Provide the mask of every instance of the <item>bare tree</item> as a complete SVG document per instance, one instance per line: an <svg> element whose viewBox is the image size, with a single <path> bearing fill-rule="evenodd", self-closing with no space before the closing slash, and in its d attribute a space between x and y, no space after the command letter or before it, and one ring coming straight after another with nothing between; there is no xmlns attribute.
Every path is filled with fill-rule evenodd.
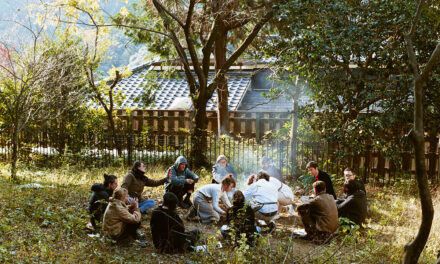
<svg viewBox="0 0 440 264"><path fill-rule="evenodd" d="M423 9L426 8L424 0L420 0L416 13L409 31L405 38L407 48L408 60L409 66L413 76L414 96L414 126L411 135L415 151L416 177L421 202L422 214L422 219L417 236L412 241L405 245L404 256L403 263L417 263L421 253L426 245L431 229L434 212L427 176L425 160L424 120L423 99L426 86L434 68L440 62L440 44L439 42L431 55L427 63L421 68L416 56L415 49L413 45L412 39L417 30L417 28Z"/></svg>
<svg viewBox="0 0 440 264"><path fill-rule="evenodd" d="M83 87L84 79L81 73L80 54L71 40L65 39L54 40L45 36L43 27L36 31L30 27L26 27L32 35L32 42L22 47L14 47L4 41L0 42L0 47L5 51L3 57L0 61L0 117L10 130L12 135L11 139L12 147L11 180L17 181L17 163L19 156L20 139L19 134L28 128L30 124L44 121L55 118L84 97Z"/></svg>

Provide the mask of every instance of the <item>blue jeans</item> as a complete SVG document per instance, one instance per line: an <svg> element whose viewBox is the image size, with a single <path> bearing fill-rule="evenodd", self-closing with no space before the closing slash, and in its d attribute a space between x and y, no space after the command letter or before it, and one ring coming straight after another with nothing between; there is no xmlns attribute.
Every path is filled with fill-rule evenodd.
<svg viewBox="0 0 440 264"><path fill-rule="evenodd" d="M156 201L154 200L146 200L142 202L139 202L138 206L142 213L144 213L149 209L155 206L156 205Z"/></svg>

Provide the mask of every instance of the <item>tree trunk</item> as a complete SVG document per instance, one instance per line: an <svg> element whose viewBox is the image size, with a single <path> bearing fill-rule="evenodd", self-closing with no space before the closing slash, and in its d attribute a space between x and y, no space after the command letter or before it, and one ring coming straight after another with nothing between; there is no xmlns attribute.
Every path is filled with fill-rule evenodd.
<svg viewBox="0 0 440 264"><path fill-rule="evenodd" d="M220 138L220 136L229 134L229 122L228 99L228 89L227 80L225 75L221 75L218 81L216 89L217 93L218 127L218 134ZM217 74L226 62L227 42L227 31L224 24L222 23L218 30L218 37L215 42L214 48L215 66L215 70Z"/></svg>
<svg viewBox="0 0 440 264"><path fill-rule="evenodd" d="M205 155L205 152L207 148L207 123L206 106L206 102L204 103L197 100L194 104L194 115L193 120L194 128L191 135L191 141L190 162L194 168L199 168L208 166L208 162Z"/></svg>
<svg viewBox="0 0 440 264"><path fill-rule="evenodd" d="M300 89L301 88L298 87L297 86L292 98L293 103L292 110L291 121L292 123L290 131L290 148L291 146L290 158L293 167L292 170L293 177L296 179L300 172L299 167L298 169L297 151L296 147L297 143L298 118L298 101Z"/></svg>
<svg viewBox="0 0 440 264"><path fill-rule="evenodd" d="M11 181L17 182L17 170L18 152L19 136L19 132L17 127L16 125L13 129L12 140L12 151L11 170L11 175L10 177Z"/></svg>
<svg viewBox="0 0 440 264"><path fill-rule="evenodd" d="M426 83L419 78L414 79L414 93L415 97L414 106L414 132L412 135L415 151L416 176L421 203L422 213L422 221L417 235L414 240L405 245L403 263L408 264L413 263L417 263L420 255L424 248L428 239L431 229L434 212L426 171L425 156L424 124L423 99L423 90Z"/></svg>
<svg viewBox="0 0 440 264"><path fill-rule="evenodd" d="M120 158L122 154L122 150L121 147L118 143L116 129L115 121L114 120L112 111L106 111L107 116L109 123L112 136L113 140L112 139L113 147L117 149L118 158L119 156Z"/></svg>

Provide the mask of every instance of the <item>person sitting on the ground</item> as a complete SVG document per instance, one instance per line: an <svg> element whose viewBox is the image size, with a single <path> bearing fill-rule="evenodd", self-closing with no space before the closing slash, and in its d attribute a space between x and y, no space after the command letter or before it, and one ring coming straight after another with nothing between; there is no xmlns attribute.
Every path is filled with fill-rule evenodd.
<svg viewBox="0 0 440 264"><path fill-rule="evenodd" d="M194 191L194 187L196 182L198 181L199 177L188 169L188 164L187 159L183 156L179 156L176 160L174 165L169 168L169 171L171 171L171 177L170 181L166 187L166 192L170 192L174 193L177 197L179 201L178 206L185 209L189 208L192 204L190 199L191 195ZM185 200L182 198L186 194Z"/></svg>
<svg viewBox="0 0 440 264"><path fill-rule="evenodd" d="M290 187L285 184L281 182L276 178L272 177L271 176L269 182L272 183L277 190L278 192L278 211L279 213L283 211L287 207L288 207L289 213L293 215L293 209L292 205L295 204L294 201L294 195Z"/></svg>
<svg viewBox="0 0 440 264"><path fill-rule="evenodd" d="M239 189L233 194L233 206L228 209L226 218L228 229L223 231L221 228L222 235L226 238L230 238L232 232L234 234L236 242L241 239L241 234L245 234L247 245L253 245L255 235L258 234L257 229L255 223L255 214L250 205L245 205L245 198L243 194Z"/></svg>
<svg viewBox="0 0 440 264"><path fill-rule="evenodd" d="M344 174L345 180L346 182L350 180L356 180L354 181L358 184L359 190L365 191L364 192L366 195L366 191L364 183L359 179L357 178L355 173L354 173L353 169L352 169L348 167L344 170Z"/></svg>
<svg viewBox="0 0 440 264"><path fill-rule="evenodd" d="M212 183L219 184L226 175L232 174L235 180L237 180L237 176L235 171L233 167L228 161L227 157L224 155L219 155L216 161L216 163L213 167L212 174L213 176Z"/></svg>
<svg viewBox="0 0 440 264"><path fill-rule="evenodd" d="M233 167L228 161L227 157L224 155L219 155L216 161L216 163L213 167L212 174L213 176L212 183L217 184L221 182L224 177L230 174L232 174L236 182L237 180L237 176L235 171ZM232 200L233 195L236 189L232 189L229 193L228 191L228 196L229 200Z"/></svg>
<svg viewBox="0 0 440 264"><path fill-rule="evenodd" d="M92 185L91 189L93 193L92 194L89 200L89 205L88 209L91 216L90 222L91 228L88 223L88 228L96 230L97 226L96 225L96 221L101 222L104 212L108 204L109 197L112 197L113 191L117 188L118 184L118 178L114 175L110 175L104 174L104 184L96 183Z"/></svg>
<svg viewBox="0 0 440 264"><path fill-rule="evenodd" d="M177 253L184 252L191 249L190 246L194 246L199 238L200 233L198 229L187 232L185 232L185 228L183 222L175 210L178 202L178 199L174 193L168 192L163 197L163 204L154 210L153 211L150 223L153 243L156 249L157 249L162 253Z"/></svg>
<svg viewBox="0 0 440 264"><path fill-rule="evenodd" d="M270 177L273 177L284 183L284 179L280 170L277 168L275 166L270 160L267 156L263 156L261 160L261 162L262 170L266 172Z"/></svg>
<svg viewBox="0 0 440 264"><path fill-rule="evenodd" d="M325 182L321 181L317 181L313 183L315 197L298 206L297 209L305 228L308 237L313 237L321 235L327 235L334 232L338 226L338 212L334 198L330 194L326 193L326 186Z"/></svg>
<svg viewBox="0 0 440 264"><path fill-rule="evenodd" d="M128 190L128 193L131 198L137 198L139 202L139 207L142 213L144 213L149 209L155 206L156 202L155 200L145 199L142 194L145 186L156 187L165 184L169 179L168 175L163 178L159 180L155 180L148 178L145 174L146 168L143 162L136 161L131 169L124 178L121 187L122 187Z"/></svg>
<svg viewBox="0 0 440 264"><path fill-rule="evenodd" d="M336 202L339 217L345 217L357 224L360 225L364 222L367 215L367 200L364 191L360 190L358 185L355 180L350 180L344 183L344 193L346 196L346 198L338 199Z"/></svg>
<svg viewBox="0 0 440 264"><path fill-rule="evenodd" d="M270 176L264 171L260 171L256 176L256 182L248 181L248 185L251 184L245 192L244 191L245 200L249 202L253 209L255 213L255 218L264 221L272 231L275 227L275 223L273 221L277 215L278 211L278 192L274 185L269 182Z"/></svg>
<svg viewBox="0 0 440 264"><path fill-rule="evenodd" d="M333 185L330 177L327 173L323 171L318 169L318 163L314 161L310 161L306 166L307 169L311 175L315 178L314 181L323 181L326 185L326 192L331 195L332 195L334 199L336 199L336 195L334 191Z"/></svg>
<svg viewBox="0 0 440 264"><path fill-rule="evenodd" d="M231 191L235 186L235 180L231 173L222 179L221 184L208 184L197 189L194 195L193 202L193 206L190 211L188 215L188 219L192 219L198 215L202 223L209 223L213 221L220 221L220 214L224 215L227 213L219 207L220 199L227 208L233 207L232 206L227 196L227 192Z"/></svg>
<svg viewBox="0 0 440 264"><path fill-rule="evenodd" d="M140 225L141 217L141 213L138 207L138 203L136 199L134 199L130 206L127 205L129 197L128 196L128 191L124 188L117 188L114 192L112 197L109 198L109 203L104 214L103 223L103 231L105 235L115 240L120 241L131 240L137 238L137 234L136 230Z"/></svg>

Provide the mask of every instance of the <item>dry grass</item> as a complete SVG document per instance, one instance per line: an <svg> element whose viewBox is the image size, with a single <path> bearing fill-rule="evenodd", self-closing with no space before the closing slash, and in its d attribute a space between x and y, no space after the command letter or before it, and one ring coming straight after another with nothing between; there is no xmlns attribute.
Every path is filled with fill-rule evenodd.
<svg viewBox="0 0 440 264"><path fill-rule="evenodd" d="M231 248L222 241L224 248L220 250L212 248L206 253L190 253L183 255L162 255L157 253L152 246L142 249L136 247L124 248L113 246L107 241L101 239L88 237L83 228L88 220L86 211L90 185L95 182L101 182L103 173L117 174L120 184L128 168L114 168L81 170L74 168L68 168L45 170L21 170L19 176L26 182L36 182L46 185L54 185L56 188L33 189L19 188L15 185L6 181L8 173L7 166L0 166L0 181L3 186L0 190L0 214L5 217L0 218L0 262L28 263L33 262L60 262L69 263L78 262L117 263L121 262L174 263L193 263L197 262L224 263L269 263L274 262L295 263L396 263L401 262L404 244L415 236L420 222L421 214L415 184L410 182L398 186L381 188L372 186L367 186L371 216L364 231L353 230L350 235L341 234L329 244L319 245L299 239L291 239L288 235L296 228L300 227L298 219L294 217L277 219L277 232L263 236L258 247L250 249L244 245ZM420 259L420 263L435 263L436 250L440 249L440 221L436 213L431 234L426 248ZM186 223L187 229L200 228L205 235L202 242L214 246L221 238L218 233L218 226L206 225L192 222ZM164 176L166 167L150 167L147 173L150 178L158 179ZM147 188L145 194L152 199L160 199L165 187ZM440 190L434 189L432 193L436 212L440 209ZM210 182L210 174L206 171L198 171L201 176L200 186ZM186 210L178 210L183 219ZM148 226L149 215L142 222Z"/></svg>

